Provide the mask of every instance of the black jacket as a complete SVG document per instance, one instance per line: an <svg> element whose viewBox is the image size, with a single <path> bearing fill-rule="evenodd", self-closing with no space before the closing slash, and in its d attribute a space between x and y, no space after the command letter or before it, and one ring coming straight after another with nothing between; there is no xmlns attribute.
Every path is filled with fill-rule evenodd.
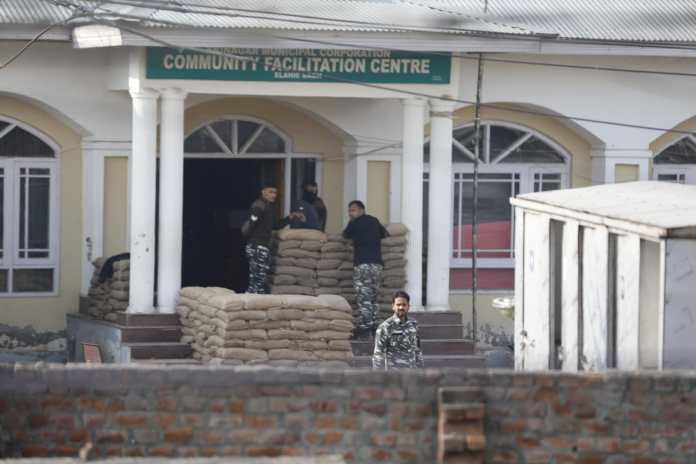
<svg viewBox="0 0 696 464"><path fill-rule="evenodd" d="M388 234L386 230L376 217L364 214L362 216L350 221L343 233L344 238L353 239L354 253L354 266L365 264L383 264L381 249L381 239L385 238Z"/></svg>
<svg viewBox="0 0 696 464"><path fill-rule="evenodd" d="M249 215L249 219L252 225L252 231L247 241L250 244L259 245L269 247L271 242L273 230L281 229L288 224L288 219L284 217L281 221L277 219L277 211L275 203L270 203L262 199L257 199L251 206Z"/></svg>

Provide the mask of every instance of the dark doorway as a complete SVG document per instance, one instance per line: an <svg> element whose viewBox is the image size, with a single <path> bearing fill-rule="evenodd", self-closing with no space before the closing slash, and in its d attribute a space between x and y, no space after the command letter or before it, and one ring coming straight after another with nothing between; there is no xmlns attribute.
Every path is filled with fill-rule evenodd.
<svg viewBox="0 0 696 464"><path fill-rule="evenodd" d="M245 291L248 284L248 265L244 252L245 243L240 232L241 226L247 215L250 204L259 196L261 186L266 182L273 182L278 188L279 193L278 200L279 210L282 210L283 175L284 161L279 159L200 159L186 158L184 164L184 191L182 286L216 286L229 288L237 292Z"/></svg>

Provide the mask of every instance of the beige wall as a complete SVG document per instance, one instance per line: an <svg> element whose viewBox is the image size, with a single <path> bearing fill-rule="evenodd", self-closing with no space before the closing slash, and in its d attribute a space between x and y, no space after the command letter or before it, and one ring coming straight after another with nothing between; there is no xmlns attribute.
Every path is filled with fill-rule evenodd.
<svg viewBox="0 0 696 464"><path fill-rule="evenodd" d="M367 166L367 173L368 177L367 188L367 209L369 213L377 218L384 224L389 223L390 171L390 161L368 161Z"/></svg>
<svg viewBox="0 0 696 464"><path fill-rule="evenodd" d="M630 182L639 180L639 166L630 164L615 164L615 183Z"/></svg>
<svg viewBox="0 0 696 464"><path fill-rule="evenodd" d="M513 123L521 125L538 132L544 135L564 148L572 156L571 167L571 187L579 187L591 185L592 170L591 153L591 144L585 140L572 130L553 118L539 115L529 114L484 107L481 112L482 119ZM469 106L455 111L454 116L454 128L474 121L473 107Z"/></svg>
<svg viewBox="0 0 696 464"><path fill-rule="evenodd" d="M32 325L38 331L65 329L65 315L78 309L81 280L81 248L82 226L81 189L82 182L81 136L50 114L22 100L0 95L0 115L9 117L22 122L40 131L54 141L60 148L58 157L60 170L59 187L60 196L59 269L58 295L49 297L13 298L0 298L0 323L16 326Z"/></svg>
<svg viewBox="0 0 696 464"><path fill-rule="evenodd" d="M128 158L124 157L105 157L104 176L103 249L103 255L106 257L125 252L129 249L127 241L128 187Z"/></svg>
<svg viewBox="0 0 696 464"><path fill-rule="evenodd" d="M269 122L290 136L293 142L293 151L299 153L309 153L321 155L323 163L322 182L320 186L320 195L324 200L328 209L327 230L333 232L338 231L342 228L343 196L343 141L323 125L303 113L268 99L244 97L229 97L206 102L187 108L185 115L185 133L188 134L207 122L233 115L240 116L252 116Z"/></svg>
<svg viewBox="0 0 696 464"><path fill-rule="evenodd" d="M478 337L479 341L485 343L498 343L502 340L511 338L513 333L513 320L502 315L499 310L492 308L492 303L494 298L503 297L510 297L513 292L501 292L496 294L488 293L478 294L477 301L477 313ZM451 310L458 311L462 313L463 324L465 325L465 335L470 336L467 332L467 324L471 328L472 316L472 297L470 293L452 293L449 300Z"/></svg>

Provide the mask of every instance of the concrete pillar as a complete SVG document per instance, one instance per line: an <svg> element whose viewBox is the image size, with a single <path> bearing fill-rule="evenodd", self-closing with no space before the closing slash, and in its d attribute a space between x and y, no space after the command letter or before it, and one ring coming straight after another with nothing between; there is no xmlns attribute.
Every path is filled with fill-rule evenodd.
<svg viewBox="0 0 696 464"><path fill-rule="evenodd" d="M449 310L449 278L452 237L453 180L452 159L452 141L453 131L452 112L455 106L452 102L437 100L431 100L431 123L429 189L428 246L427 277L427 305L429 310Z"/></svg>
<svg viewBox="0 0 696 464"><path fill-rule="evenodd" d="M408 242L406 252L407 268L406 266L407 280L406 290L411 298L411 306L415 308L422 308L422 272L423 232L422 228L423 220L423 156L425 113L426 100L413 98L403 100L403 131L401 209L401 221L409 229Z"/></svg>
<svg viewBox="0 0 696 464"><path fill-rule="evenodd" d="M128 313L154 313L155 239L156 179L156 137L158 92L147 89L136 91L131 91L132 103L132 143L130 195L132 203L130 211L130 290Z"/></svg>
<svg viewBox="0 0 696 464"><path fill-rule="evenodd" d="M158 255L157 296L158 312L163 313L174 313L181 281L183 200L184 138L184 102L186 94L178 89L167 89L162 92L160 138L160 157Z"/></svg>

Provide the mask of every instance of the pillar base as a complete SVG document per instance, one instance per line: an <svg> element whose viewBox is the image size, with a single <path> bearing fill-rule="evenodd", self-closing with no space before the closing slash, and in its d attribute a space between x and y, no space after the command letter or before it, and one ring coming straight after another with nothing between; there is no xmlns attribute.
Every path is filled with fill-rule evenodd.
<svg viewBox="0 0 696 464"><path fill-rule="evenodd" d="M451 307L448 305L428 305L422 309L423 311L428 312L448 312L452 311Z"/></svg>

